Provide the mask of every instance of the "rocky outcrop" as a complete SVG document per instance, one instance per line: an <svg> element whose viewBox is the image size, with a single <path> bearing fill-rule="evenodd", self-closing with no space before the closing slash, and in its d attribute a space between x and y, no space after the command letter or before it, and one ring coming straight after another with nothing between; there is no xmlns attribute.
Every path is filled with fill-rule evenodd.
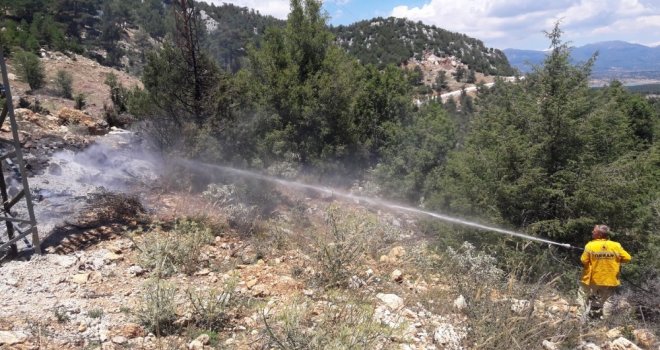
<svg viewBox="0 0 660 350"><path fill-rule="evenodd" d="M91 117L91 116L79 110L66 107L64 107L57 112L56 116L58 119L60 125L79 125L87 129L90 135L104 135L109 131L109 127L106 121Z"/></svg>

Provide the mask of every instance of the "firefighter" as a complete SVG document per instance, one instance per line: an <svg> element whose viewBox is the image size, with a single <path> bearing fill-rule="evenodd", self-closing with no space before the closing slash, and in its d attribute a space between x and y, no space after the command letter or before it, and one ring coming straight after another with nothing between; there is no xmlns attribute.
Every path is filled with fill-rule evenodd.
<svg viewBox="0 0 660 350"><path fill-rule="evenodd" d="M592 234L592 240L586 244L584 251L581 256L581 261L583 265L583 273L579 290L578 291L578 300L583 312L589 312L593 316L601 312L603 317L610 316L613 308L612 297L616 289L620 285L619 276L621 263L626 263L630 262L631 258L630 254L624 250L620 244L608 239L610 228L605 225L595 225Z"/></svg>

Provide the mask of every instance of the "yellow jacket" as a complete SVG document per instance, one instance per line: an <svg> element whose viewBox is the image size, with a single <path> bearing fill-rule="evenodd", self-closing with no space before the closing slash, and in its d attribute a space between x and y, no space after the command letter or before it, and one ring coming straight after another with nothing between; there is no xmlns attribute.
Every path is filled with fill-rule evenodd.
<svg viewBox="0 0 660 350"><path fill-rule="evenodd" d="M586 285L611 286L617 286L621 283L618 278L620 270L620 263L626 263L630 261L631 257L629 253L625 251L619 243L605 239L597 239L591 241L586 244L583 254L581 256L581 261L584 267L581 282Z"/></svg>

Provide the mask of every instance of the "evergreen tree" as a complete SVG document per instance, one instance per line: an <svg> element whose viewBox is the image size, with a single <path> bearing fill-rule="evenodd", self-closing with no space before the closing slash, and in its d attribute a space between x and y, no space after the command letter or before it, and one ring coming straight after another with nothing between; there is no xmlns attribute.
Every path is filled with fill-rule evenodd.
<svg viewBox="0 0 660 350"><path fill-rule="evenodd" d="M448 83L446 73L445 71L439 71L435 81L435 83L434 87L437 92L442 92L448 89Z"/></svg>
<svg viewBox="0 0 660 350"><path fill-rule="evenodd" d="M464 68L461 66L459 66L456 70L454 74L455 80L458 82L462 81L464 77L465 73L465 68Z"/></svg>
<svg viewBox="0 0 660 350"><path fill-rule="evenodd" d="M588 78L593 59L582 65L574 66L569 63L569 48L560 40L561 32L557 25L548 35L551 42L551 52L543 65L515 85L497 81L494 87L480 96L465 144L450 156L446 167L432 173L427 182L425 194L431 207L449 209L463 215L484 217L543 236L579 244L594 223L605 221L618 227L641 228L639 222L650 222L649 205L655 199L644 188L657 189L659 184L643 170L652 165L655 152L645 136L639 137L635 131L636 111L642 111L640 120L657 120L659 115L647 114L650 109L631 98L616 84L599 92L589 89ZM636 158L640 160L639 168L630 163Z"/></svg>
<svg viewBox="0 0 660 350"><path fill-rule="evenodd" d="M454 147L456 140L456 132L455 125L440 104L433 102L422 107L419 112L414 115L412 122L394 129L394 141L385 147L383 160L376 168L376 177L379 179L385 193L391 198L406 200L415 203L419 201L428 174L434 170L444 165L446 156Z"/></svg>
<svg viewBox="0 0 660 350"><path fill-rule="evenodd" d="M72 74L64 70L58 70L55 81L56 86L58 91L61 96L65 98L72 99L73 98L72 91L72 87L73 79Z"/></svg>
<svg viewBox="0 0 660 350"><path fill-rule="evenodd" d="M36 90L42 87L45 81L45 70L38 56L31 52L19 51L14 54L14 59L17 65L17 71L22 80L28 83L31 90Z"/></svg>
<svg viewBox="0 0 660 350"><path fill-rule="evenodd" d="M473 69L469 69L467 74L466 83L473 84L476 82L476 74L474 70Z"/></svg>
<svg viewBox="0 0 660 350"><path fill-rule="evenodd" d="M150 121L154 135L162 148L171 148L183 137L187 141L193 142L201 131L206 132L210 138L219 137L223 129L222 123L229 118L230 95L228 77L218 68L216 64L202 49L199 44L201 39L202 31L198 13L192 0L179 0L174 6L177 23L177 32L174 43L165 42L161 49L148 54L142 79L147 95L136 92L133 98L133 105L137 115ZM151 102L151 106L145 104L145 98ZM189 145L195 149L202 145ZM183 133L182 130L188 130L189 134Z"/></svg>
<svg viewBox="0 0 660 350"><path fill-rule="evenodd" d="M292 0L286 29L269 28L258 49L254 48L250 51L250 84L261 104L269 110L271 128L262 130L261 138L266 142L259 147L264 158L284 159L293 157L299 159L303 165L316 167L327 166L332 167L341 159L346 159L356 152L357 139L351 113L352 102L359 88L354 79L359 76L357 62L351 59L340 49L333 44L333 39L325 24L326 19L321 13L321 2L316 0Z"/></svg>

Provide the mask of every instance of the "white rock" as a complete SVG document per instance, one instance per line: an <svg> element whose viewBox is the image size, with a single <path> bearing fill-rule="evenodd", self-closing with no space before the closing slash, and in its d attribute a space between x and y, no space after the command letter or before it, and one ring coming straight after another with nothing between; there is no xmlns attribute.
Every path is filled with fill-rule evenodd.
<svg viewBox="0 0 660 350"><path fill-rule="evenodd" d="M60 255L54 254L50 256L50 260L55 264L63 267L68 268L74 265L78 261L77 257L73 256L65 255Z"/></svg>
<svg viewBox="0 0 660 350"><path fill-rule="evenodd" d="M610 343L610 348L613 350L643 350L629 340L623 337L620 337Z"/></svg>
<svg viewBox="0 0 660 350"><path fill-rule="evenodd" d="M434 341L436 345L440 346L441 349L452 350L459 350L463 348L460 346L461 340L461 336L457 333L452 325L445 323L441 323L436 329L433 336Z"/></svg>
<svg viewBox="0 0 660 350"><path fill-rule="evenodd" d="M103 329L99 331L99 339L101 342L105 342L110 339L109 338L108 331L105 329Z"/></svg>
<svg viewBox="0 0 660 350"><path fill-rule="evenodd" d="M512 303L511 304L511 311L515 313L519 314L526 310L530 307L530 302L527 300L511 299Z"/></svg>
<svg viewBox="0 0 660 350"><path fill-rule="evenodd" d="M610 339L615 339L621 337L622 333L622 327L619 327L608 330L606 333L607 338Z"/></svg>
<svg viewBox="0 0 660 350"><path fill-rule="evenodd" d="M387 306L383 305L379 305L374 311L373 319L378 322L391 328L396 329L400 326L402 322L402 318L396 314L391 312Z"/></svg>
<svg viewBox="0 0 660 350"><path fill-rule="evenodd" d="M460 296L456 298L453 303L454 308L458 310L463 310L467 308L467 303L463 295L458 295Z"/></svg>
<svg viewBox="0 0 660 350"><path fill-rule="evenodd" d="M204 346L201 341L196 340L192 340L188 345L188 349L191 350L203 350Z"/></svg>
<svg viewBox="0 0 660 350"><path fill-rule="evenodd" d="M578 349L583 350L601 350L601 348L595 344L593 343L586 343L578 348Z"/></svg>
<svg viewBox="0 0 660 350"><path fill-rule="evenodd" d="M543 349L548 350L557 350L559 349L556 344L552 342L547 340L543 340L542 345Z"/></svg>
<svg viewBox="0 0 660 350"><path fill-rule="evenodd" d="M204 345L208 344L210 340L210 336L206 334L201 334L194 340L198 341Z"/></svg>
<svg viewBox="0 0 660 350"><path fill-rule="evenodd" d="M128 341L126 337L122 336L115 336L111 339L113 343L118 344L124 344Z"/></svg>
<svg viewBox="0 0 660 350"><path fill-rule="evenodd" d="M0 331L0 345L13 345L23 343L28 339L27 335L21 332L5 331Z"/></svg>
<svg viewBox="0 0 660 350"><path fill-rule="evenodd" d="M384 303L389 309L394 311L399 309L403 307L404 303L403 299L397 295L393 294L387 294L379 293L375 296Z"/></svg>
<svg viewBox="0 0 660 350"><path fill-rule="evenodd" d="M390 275L390 279L395 282L402 282L403 280L403 274L399 269L395 269Z"/></svg>
<svg viewBox="0 0 660 350"><path fill-rule="evenodd" d="M130 266L127 270L129 274L134 276L138 276L142 275L145 271L141 266L137 265L132 265L134 266Z"/></svg>
<svg viewBox="0 0 660 350"><path fill-rule="evenodd" d="M17 279L13 277L9 277L3 282L8 285L14 287L18 287L19 283L18 279Z"/></svg>

